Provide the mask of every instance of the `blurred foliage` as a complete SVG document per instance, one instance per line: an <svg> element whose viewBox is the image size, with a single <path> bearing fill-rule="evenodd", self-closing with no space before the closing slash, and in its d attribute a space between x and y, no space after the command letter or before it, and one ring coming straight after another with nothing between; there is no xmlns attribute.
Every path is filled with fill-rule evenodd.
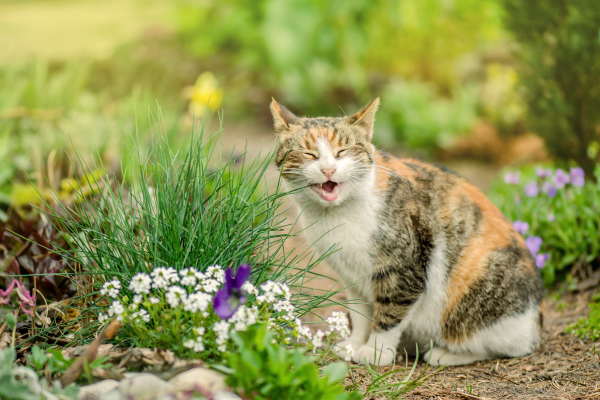
<svg viewBox="0 0 600 400"><path fill-rule="evenodd" d="M219 69L236 95L224 99L228 104L257 106L263 110L273 94L291 108L315 115L322 114L339 115L341 105L344 111L351 112L378 95L382 95L382 105L377 118L382 121L377 139L381 142L397 141L411 147L433 148L448 145L452 137L469 131L479 110L480 94L476 86L467 83L457 71L465 56L501 39L501 11L497 0L467 0L459 2L434 0L387 0L373 1L361 0L307 1L272 0L250 1L246 0L202 1L182 1L180 16L180 36L190 49L201 58L210 60L225 68Z"/></svg>
<svg viewBox="0 0 600 400"><path fill-rule="evenodd" d="M31 203L37 203L35 190L27 180L33 180L43 198L50 199L50 187L54 188L63 196L71 196L73 191L68 181L82 172L71 170L68 160L74 149L87 156L86 161L92 162L92 155L96 155L112 170L118 171L120 160L127 154L135 136L146 144L152 135L153 116L143 108L137 109L138 105L145 106L155 103L152 93L146 89L134 88L122 97L112 97L108 91L94 92L89 89L92 67L85 62L72 62L62 66L56 66L39 61L20 65L12 65L0 68L0 188L0 204L18 207ZM171 139L176 139L180 134L177 105L158 109ZM6 214L0 207L0 220L6 220Z"/></svg>
<svg viewBox="0 0 600 400"><path fill-rule="evenodd" d="M599 157L598 148L600 141L600 60L600 9L597 0L501 0L506 9L506 25L520 43L520 57L522 62L521 83L529 111L528 118L533 130L544 138L551 153L561 160L574 160L591 176Z"/></svg>

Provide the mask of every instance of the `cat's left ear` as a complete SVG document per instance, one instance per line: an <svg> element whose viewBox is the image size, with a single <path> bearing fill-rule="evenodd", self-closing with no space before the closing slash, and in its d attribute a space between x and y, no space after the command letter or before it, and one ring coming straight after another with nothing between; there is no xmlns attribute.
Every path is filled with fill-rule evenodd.
<svg viewBox="0 0 600 400"><path fill-rule="evenodd" d="M366 130L369 140L371 140L373 135L373 129L375 118L375 114L379 106L380 101L379 97L378 97L352 116L348 117L350 124L356 125L360 126Z"/></svg>

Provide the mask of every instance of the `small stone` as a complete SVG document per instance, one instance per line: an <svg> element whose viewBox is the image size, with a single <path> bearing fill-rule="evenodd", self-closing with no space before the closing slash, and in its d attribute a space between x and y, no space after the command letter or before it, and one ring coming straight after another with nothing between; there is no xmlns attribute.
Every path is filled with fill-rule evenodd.
<svg viewBox="0 0 600 400"><path fill-rule="evenodd" d="M196 390L204 394L221 392L229 389L225 383L225 376L218 372L207 368L197 367L181 373L169 380L170 385L172 386L175 392L188 392Z"/></svg>
<svg viewBox="0 0 600 400"><path fill-rule="evenodd" d="M120 381L119 386L120 392L126 397L133 400L147 400L172 390L172 386L167 382L150 373L139 373L137 374L131 374L126 378Z"/></svg>
<svg viewBox="0 0 600 400"><path fill-rule="evenodd" d="M85 400L93 400L100 399L102 395L118 387L120 383L115 380L108 379L96 383L91 385L84 386L80 388L79 395L80 399Z"/></svg>

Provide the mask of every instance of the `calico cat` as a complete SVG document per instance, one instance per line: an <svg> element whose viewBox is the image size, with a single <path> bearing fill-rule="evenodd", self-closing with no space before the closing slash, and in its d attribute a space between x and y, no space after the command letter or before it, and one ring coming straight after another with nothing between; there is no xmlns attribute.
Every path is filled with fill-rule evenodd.
<svg viewBox="0 0 600 400"><path fill-rule="evenodd" d="M491 358L523 356L534 352L539 344L542 319L540 307L543 291L540 275L522 238L496 207L475 187L459 176L443 168L410 159L395 159L371 145L375 113L380 101L376 99L352 116L333 118L299 118L273 100L271 107L279 143L276 162L285 180L297 190L293 196L301 208L307 234L321 253L338 243L340 250L328 257L328 263L350 287L351 298L361 299L350 312L352 333L349 339L339 344L339 356L344 356L346 345L352 345L354 361L386 365L393 362L399 349L414 352L416 343L421 354L434 365L460 365Z"/></svg>

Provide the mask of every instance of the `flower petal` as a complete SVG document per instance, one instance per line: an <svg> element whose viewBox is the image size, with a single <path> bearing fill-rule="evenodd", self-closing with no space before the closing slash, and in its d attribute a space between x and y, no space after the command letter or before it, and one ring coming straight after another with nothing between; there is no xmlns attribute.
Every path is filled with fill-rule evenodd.
<svg viewBox="0 0 600 400"><path fill-rule="evenodd" d="M250 275L250 268L251 268L249 264L243 264L238 267L238 269L237 273L233 281L233 288L238 290L241 289L242 285L247 281Z"/></svg>

